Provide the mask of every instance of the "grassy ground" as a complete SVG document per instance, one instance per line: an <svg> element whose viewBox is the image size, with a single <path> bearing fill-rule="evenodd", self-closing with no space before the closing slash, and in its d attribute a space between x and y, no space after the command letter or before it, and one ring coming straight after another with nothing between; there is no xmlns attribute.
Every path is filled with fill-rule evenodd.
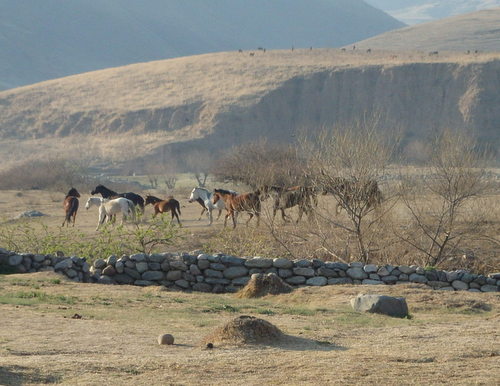
<svg viewBox="0 0 500 386"><path fill-rule="evenodd" d="M290 294L258 299L239 299L232 295L170 292L157 287L107 286L67 282L54 274L38 273L21 275L0 276L0 384L31 384L50 383L75 384L289 384L496 384L500 375L499 346L500 295L491 293L435 292L415 285L374 287L368 286L338 286L299 289ZM210 351L200 344L203 338L224 322L242 314L260 317L274 324L290 337L284 342L274 345L216 347ZM360 292L405 296L409 304L411 319L400 319L352 312L348 300ZM171 333L175 338L174 346L159 346L156 342L158 334ZM81 315L81 319L72 319L75 314Z"/></svg>

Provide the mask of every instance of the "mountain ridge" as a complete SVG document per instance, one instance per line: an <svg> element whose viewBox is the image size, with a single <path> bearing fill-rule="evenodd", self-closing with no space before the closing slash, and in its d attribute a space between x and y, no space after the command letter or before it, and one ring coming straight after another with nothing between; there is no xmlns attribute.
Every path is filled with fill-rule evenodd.
<svg viewBox="0 0 500 386"><path fill-rule="evenodd" d="M214 153L230 146L263 137L280 142L291 142L295 134L302 129L315 130L325 126L350 125L362 118L383 115L380 124L388 130L402 129L407 143L424 141L441 129L449 127L476 130L480 141L499 144L500 111L495 108L500 102L496 86L500 83L500 53L472 55L453 53L430 57L426 54L402 53L395 58L391 52L344 51L335 49L301 49L246 53L230 52L180 58L133 65L83 74L0 92L0 153L4 159L36 154L34 149L58 155L85 153L116 161L164 154L168 152L183 153L195 149Z"/></svg>
<svg viewBox="0 0 500 386"><path fill-rule="evenodd" d="M400 27L402 23L360 0L275 0L271 2L264 0L216 0L209 2L202 0L146 0L139 2L132 0L74 0L70 2L62 0L7 0L0 4L0 88L11 88L88 71L148 61L213 52L243 49L248 50L263 47L270 49L341 46L381 32Z"/></svg>

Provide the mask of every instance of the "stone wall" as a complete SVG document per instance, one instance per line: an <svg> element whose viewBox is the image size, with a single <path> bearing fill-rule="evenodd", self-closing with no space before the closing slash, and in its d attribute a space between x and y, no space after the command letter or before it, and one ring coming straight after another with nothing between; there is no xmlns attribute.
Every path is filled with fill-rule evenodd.
<svg viewBox="0 0 500 386"><path fill-rule="evenodd" d="M62 274L75 281L82 282L89 282L92 280L90 276L90 267L85 258L47 255L40 254L18 253L10 251L0 248L0 272L11 273L31 273L45 271L54 271Z"/></svg>
<svg viewBox="0 0 500 386"><path fill-rule="evenodd" d="M99 259L90 267L84 258L29 254L20 254L0 249L0 263L13 271L20 272L54 271L65 275L74 281L93 282L104 284L127 284L143 286L158 285L185 290L191 290L207 292L233 292L245 285L253 273L274 273L292 286L319 286L341 284L376 284L421 283L435 289L446 290L468 290L474 292L495 292L500 290L500 273L492 274L488 276L474 274L464 270L451 271L429 270L420 267L402 265L398 266L386 265L380 266L355 262L349 264L338 262L325 262L318 260L290 260L282 258L269 259L257 257L243 258L221 254L208 254L166 253L146 255L141 253L123 257L110 256L107 260Z"/></svg>

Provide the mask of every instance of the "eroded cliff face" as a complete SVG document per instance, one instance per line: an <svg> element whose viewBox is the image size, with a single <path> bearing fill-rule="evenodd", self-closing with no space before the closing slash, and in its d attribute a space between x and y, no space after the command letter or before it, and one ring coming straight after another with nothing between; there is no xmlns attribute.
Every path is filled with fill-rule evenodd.
<svg viewBox="0 0 500 386"><path fill-rule="evenodd" d="M122 136L132 135L137 142L136 134L155 135L154 145L148 146L148 152L164 153L166 147L183 152L191 147L215 150L263 137L280 142L293 142L298 131L305 130L311 131L334 125L353 126L357 123L377 121L380 128L392 132L403 132L405 142L424 140L443 128L472 129L480 140L496 147L500 146L500 60L469 62L445 62L355 65L323 64L317 68L294 66L271 68L255 64L251 70L245 70L245 60L240 58L243 64L231 73L233 67L226 65L226 72L218 78L211 62L199 67L197 75L187 78L158 74L154 80L149 76L131 75L124 69L124 75L120 74L103 81L105 73L83 75L77 78L36 85L0 94L0 136L5 139L23 140L37 138L108 135L118 133ZM140 80L126 85L124 79ZM124 82L120 87L113 88L117 81ZM204 74L203 69L211 69L212 73Z"/></svg>
<svg viewBox="0 0 500 386"><path fill-rule="evenodd" d="M227 112L220 114L213 130L220 136L221 131L229 141L244 141L263 135L275 140L288 141L297 130L315 130L326 126L341 125L348 127L356 122L372 123L378 119L378 126L390 131L402 130L406 139L416 138L425 139L444 128L473 129L481 141L500 143L500 60L486 63L465 65L442 63L424 63L393 66L373 66L322 71L306 76L297 76L285 82L278 88L271 90L252 106L244 108L235 106Z"/></svg>

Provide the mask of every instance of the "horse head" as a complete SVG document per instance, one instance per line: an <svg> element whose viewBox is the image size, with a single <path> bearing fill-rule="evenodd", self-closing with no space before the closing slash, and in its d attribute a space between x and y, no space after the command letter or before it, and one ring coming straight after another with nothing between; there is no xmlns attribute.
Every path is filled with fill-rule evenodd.
<svg viewBox="0 0 500 386"><path fill-rule="evenodd" d="M158 202L162 200L156 197L151 195L147 195L145 201L145 205L151 204L153 205Z"/></svg>
<svg viewBox="0 0 500 386"><path fill-rule="evenodd" d="M96 188L90 193L93 195L100 193L104 198L107 198L118 195L116 194L118 193L114 191L105 187L104 185L100 184L96 186Z"/></svg>
<svg viewBox="0 0 500 386"><path fill-rule="evenodd" d="M67 195L67 197L69 196L78 197L79 199L80 195L79 192L74 188L72 187L69 191Z"/></svg>
<svg viewBox="0 0 500 386"><path fill-rule="evenodd" d="M215 193L214 191L213 198L213 204L215 205L221 198L221 197L220 193L216 191Z"/></svg>

